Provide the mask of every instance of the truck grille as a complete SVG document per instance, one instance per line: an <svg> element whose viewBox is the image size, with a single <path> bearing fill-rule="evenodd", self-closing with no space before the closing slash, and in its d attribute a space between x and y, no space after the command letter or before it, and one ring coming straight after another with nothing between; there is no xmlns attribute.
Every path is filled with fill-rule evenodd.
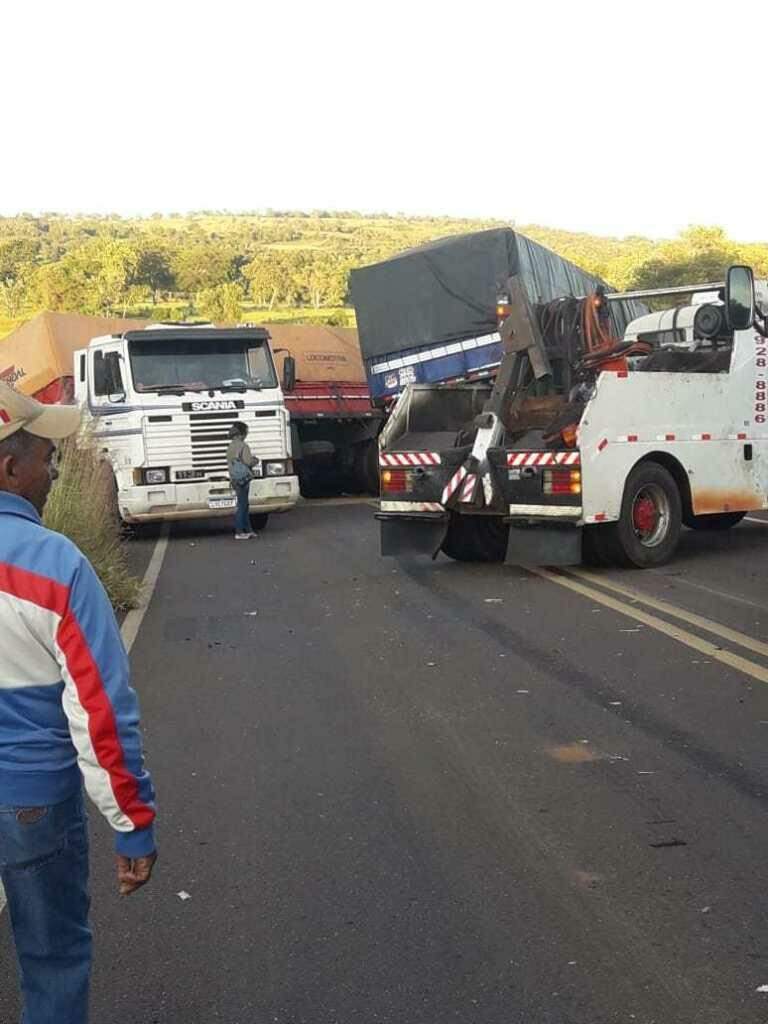
<svg viewBox="0 0 768 1024"><path fill-rule="evenodd" d="M286 458L283 424L283 419L278 410L245 410L241 412L182 413L173 416L163 422L152 422L156 417L145 417L144 430L148 466L170 466L175 471L195 471L204 475L198 479L216 480L228 477L226 450L229 443L228 430L238 418L248 424L249 430L247 441L253 453L261 460Z"/></svg>

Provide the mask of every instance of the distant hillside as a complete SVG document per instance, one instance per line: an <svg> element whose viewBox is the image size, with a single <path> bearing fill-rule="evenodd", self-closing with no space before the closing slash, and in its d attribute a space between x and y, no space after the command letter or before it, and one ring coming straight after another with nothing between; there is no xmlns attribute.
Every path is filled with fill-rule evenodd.
<svg viewBox="0 0 768 1024"><path fill-rule="evenodd" d="M156 215L140 219L100 216L23 215L0 219L0 337L20 321L43 309L110 315L148 316L157 319L205 316L220 320L289 319L349 323L353 314L348 308L347 280L350 269L443 236L502 226L503 221L359 215L355 213L283 212L229 214L215 211L184 215ZM517 229L617 287L657 286L719 276L730 261L743 260L752 263L758 273L768 277L768 244L733 242L717 227L692 227L675 240L654 240L640 237L608 238L532 225L514 225Z"/></svg>

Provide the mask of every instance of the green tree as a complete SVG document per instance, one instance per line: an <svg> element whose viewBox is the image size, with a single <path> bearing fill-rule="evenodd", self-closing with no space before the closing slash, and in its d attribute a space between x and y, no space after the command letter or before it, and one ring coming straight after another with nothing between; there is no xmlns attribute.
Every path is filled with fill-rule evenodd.
<svg viewBox="0 0 768 1024"><path fill-rule="evenodd" d="M308 260L299 270L298 277L303 283L310 303L315 310L325 306L339 306L346 300L349 265L332 254L322 253Z"/></svg>
<svg viewBox="0 0 768 1024"><path fill-rule="evenodd" d="M205 241L196 243L191 246L182 246L172 258L171 267L178 287L183 294L195 296L204 290L232 281L236 275L235 260L236 253L229 246Z"/></svg>
<svg viewBox="0 0 768 1024"><path fill-rule="evenodd" d="M19 316L27 302L28 294L28 278L26 274L19 273L15 278L10 276L0 279L0 306L9 318L15 318Z"/></svg>
<svg viewBox="0 0 768 1024"><path fill-rule="evenodd" d="M253 301L258 306L272 310L276 304L290 301L292 268L294 259L288 252L269 250L265 250L257 254L243 269L243 276L247 280Z"/></svg>
<svg viewBox="0 0 768 1024"><path fill-rule="evenodd" d="M201 314L214 323L239 322L244 296L244 289L238 282L231 282L200 291L197 304Z"/></svg>
<svg viewBox="0 0 768 1024"><path fill-rule="evenodd" d="M24 237L13 237L5 239L0 238L0 283L9 280L15 280L28 273L38 254L40 247L39 242L33 239Z"/></svg>
<svg viewBox="0 0 768 1024"><path fill-rule="evenodd" d="M694 226L682 232L678 238L659 246L654 255L636 267L631 279L631 288L657 288L722 280L729 264L739 260L739 247L728 239L722 228Z"/></svg>
<svg viewBox="0 0 768 1024"><path fill-rule="evenodd" d="M146 290L136 278L139 257L137 249L131 242L106 238L95 238L89 242L70 251L58 262L45 264L38 269L34 277L33 288L38 305L45 309L78 311L89 314L125 315L128 306L141 299Z"/></svg>
<svg viewBox="0 0 768 1024"><path fill-rule="evenodd" d="M171 254L166 248L156 245L149 245L138 249L138 259L134 276L136 284L145 286L152 294L152 300L156 305L160 298L160 293L173 291L176 283L172 267L172 259Z"/></svg>

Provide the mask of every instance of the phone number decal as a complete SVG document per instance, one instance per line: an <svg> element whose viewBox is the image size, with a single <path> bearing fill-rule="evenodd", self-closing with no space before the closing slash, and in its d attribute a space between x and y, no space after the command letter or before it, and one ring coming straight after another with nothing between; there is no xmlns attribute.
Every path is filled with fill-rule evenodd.
<svg viewBox="0 0 768 1024"><path fill-rule="evenodd" d="M755 357L756 372L754 406L754 419L756 424L766 424L768 384L766 380L766 370L768 363L768 342L763 338L755 336Z"/></svg>

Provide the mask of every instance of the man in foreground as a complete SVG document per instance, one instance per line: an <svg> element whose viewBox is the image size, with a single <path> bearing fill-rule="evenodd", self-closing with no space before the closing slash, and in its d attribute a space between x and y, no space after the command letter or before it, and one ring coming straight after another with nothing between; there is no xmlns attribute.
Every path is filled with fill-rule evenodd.
<svg viewBox="0 0 768 1024"><path fill-rule="evenodd" d="M41 405L0 382L0 877L4 884L19 963L24 1004L23 1024L87 1024L92 935L89 928L88 841L81 783L116 832L117 872L120 895L129 895L149 880L156 857L153 832L154 794L151 779L144 769L136 695L130 686L128 661L110 603L89 562L68 539L43 527L40 517L56 473L54 441L75 433L81 416L75 407Z"/></svg>

